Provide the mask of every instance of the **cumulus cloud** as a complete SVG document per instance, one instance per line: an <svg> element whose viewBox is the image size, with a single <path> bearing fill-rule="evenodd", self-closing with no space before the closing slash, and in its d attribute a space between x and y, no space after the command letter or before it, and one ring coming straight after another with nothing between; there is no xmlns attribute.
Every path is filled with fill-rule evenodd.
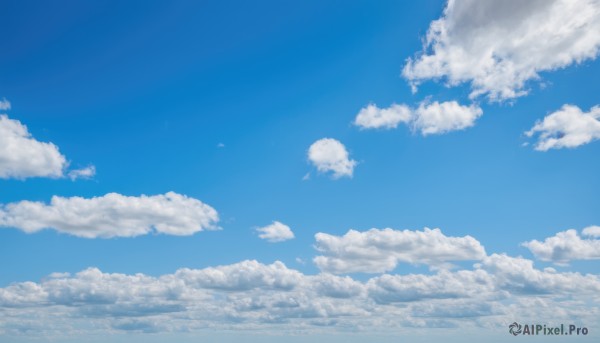
<svg viewBox="0 0 600 343"><path fill-rule="evenodd" d="M535 149L541 151L546 151L550 149L573 148L589 143L600 138L600 106L595 106L591 108L589 112L583 112L579 107L572 105L564 105L561 109L546 116L542 121L538 121L533 128L525 133L529 137L539 134Z"/></svg>
<svg viewBox="0 0 600 343"><path fill-rule="evenodd" d="M546 0L522 1L466 0L460 1L450 0L447 4L442 17L432 22L427 33L423 53L407 61L402 74L414 87L426 79L444 79L451 86L469 82L472 88L471 97L486 95L491 101L515 98L527 94L527 81L540 78L539 72L554 70L597 58L600 42L600 2L584 0Z"/></svg>
<svg viewBox="0 0 600 343"><path fill-rule="evenodd" d="M401 104L393 104L388 108L379 108L374 104L370 104L366 107L361 109L355 118L354 125L358 126L363 129L375 129L380 128L389 129L396 128L401 123L409 123L412 117L412 110L407 105Z"/></svg>
<svg viewBox="0 0 600 343"><path fill-rule="evenodd" d="M13 178L22 179L32 177L45 177L58 178L63 176L63 171L67 165L66 159L59 151L58 147L51 143L41 142L34 139L28 131L27 127L16 120L11 119L4 115L0 115L0 178Z"/></svg>
<svg viewBox="0 0 600 343"><path fill-rule="evenodd" d="M597 275L590 274L584 275L575 272L559 273L553 270L549 269L543 271L535 268L533 261L519 257L512 257L505 254L493 254L484 258L481 264L478 266L494 277L495 287L502 290L507 291L511 294L524 294L528 295L535 294L553 294L557 295L572 294L578 292L582 294L593 294L600 291L600 280Z"/></svg>
<svg viewBox="0 0 600 343"><path fill-rule="evenodd" d="M491 275L483 270L463 270L456 272L450 272L443 269L440 273L433 275L414 274L404 275L392 275L386 274L369 280L367 287L370 295L377 303L388 303L411 302L429 299L445 299L470 298L479 296L490 293L494 291L494 281Z"/></svg>
<svg viewBox="0 0 600 343"><path fill-rule="evenodd" d="M388 108L379 108L375 105L371 104L361 110L355 119L354 124L358 126L362 129L384 128L388 129L397 127L399 123L403 123L407 125L414 131L419 131L422 135L439 134L465 129L474 125L475 121L482 115L483 111L477 105L464 106L455 101L444 102L440 103L436 101L432 103L424 102L420 104L418 108L412 109L406 105L400 105L394 104Z"/></svg>
<svg viewBox="0 0 600 343"><path fill-rule="evenodd" d="M349 154L344 145L337 140L330 138L324 138L316 141L309 147L308 154L309 161L321 172L331 172L334 179L345 177L352 177L354 168L356 166L357 162L349 158Z"/></svg>
<svg viewBox="0 0 600 343"><path fill-rule="evenodd" d="M580 320L594 326L600 307L600 281L597 276L536 269L530 260L494 254L484 258L474 269L453 271L441 270L434 274L382 275L363 281L327 274L307 275L287 267L281 262L266 264L251 260L233 264L199 269L181 269L171 274L160 275L105 273L96 268L89 268L73 275L66 273L54 273L38 282L17 282L0 289L0 337L8 333L18 333L21 337L36 332L46 336L48 330L56 330L64 335L111 331L150 332L197 332L208 329L253 330L268 330L284 332L329 332L343 330L354 332L403 332L406 328L467 327L476 321L478 326L502 328L519 314L542 321Z"/></svg>
<svg viewBox="0 0 600 343"><path fill-rule="evenodd" d="M359 272L372 273L380 273L393 270L401 262L415 264L424 264L436 267L443 267L451 261L474 260L481 260L485 255L484 247L477 240L470 236L458 237L445 236L439 229L432 229L426 228L422 231L398 230L389 229L373 229L362 232L350 230L343 236L336 236L324 233L317 233L315 237L316 241L315 248L324 255L314 257L314 263L323 271L339 274Z"/></svg>
<svg viewBox="0 0 600 343"><path fill-rule="evenodd" d="M248 260L235 264L215 267L211 267L200 270L188 269L186 268L178 270L175 274L176 278L185 280L187 284L197 288L212 289L228 291L246 291L259 288L262 289L269 289L290 290L297 286L302 280L303 275L299 272L295 270L289 269L281 262L277 261L270 265L266 265L253 260Z"/></svg>
<svg viewBox="0 0 600 343"><path fill-rule="evenodd" d="M260 238L274 243L289 240L294 238L294 234L290 228L290 227L278 221L274 221L273 223L267 226L258 228L256 230L259 234Z"/></svg>
<svg viewBox="0 0 600 343"><path fill-rule="evenodd" d="M13 178L21 179L36 177L60 178L64 177L69 163L64 155L61 154L57 146L50 142L41 142L37 140L32 136L27 127L17 120L11 119L6 114L0 114L0 178L5 179ZM80 178L91 178L95 173L95 166L90 166L79 170L72 170L67 172L67 176L73 180ZM10 109L10 103L5 99L0 101L0 110L6 110Z"/></svg>
<svg viewBox="0 0 600 343"><path fill-rule="evenodd" d="M547 238L542 242L534 240L521 244L529 249L535 257L543 261L551 261L557 264L566 264L573 260L591 260L600 259L600 240L596 239L600 234L600 228L596 226L586 228L582 231L582 235L594 237L591 239L580 238L576 230L571 229L566 231L560 232L553 236Z"/></svg>
<svg viewBox="0 0 600 343"><path fill-rule="evenodd" d="M351 279L328 275L309 276L288 268L281 261L268 265L253 261L244 261L236 264L199 269L181 269L172 274L155 277L139 274L131 275L101 272L98 268L90 268L71 276L57 273L38 283L29 282L17 283L0 289L0 311L11 311L12 315L0 320L0 331L6 330L27 318L30 310L35 308L37 313L54 313L54 317L45 318L54 323L44 323L53 327L68 323L66 327L75 327L78 319L104 327L108 324L116 330L154 332L160 331L199 330L210 327L222 327L253 328L299 320L308 323L322 319L326 320L368 314L361 305L366 299L358 299L355 305L347 299L364 296L364 285ZM63 318L71 318L65 322L56 317L57 305ZM86 325L88 331L96 325Z"/></svg>
<svg viewBox="0 0 600 343"><path fill-rule="evenodd" d="M215 225L218 220L218 214L213 208L196 199L172 192L161 195L148 196L144 195L137 197L111 193L98 197L91 198L54 196L48 205L42 202L24 201L2 205L0 209L0 227L16 228L31 233L44 229L53 229L59 232L87 238L131 237L146 234L153 232L172 235L190 235L203 230L217 229Z"/></svg>
<svg viewBox="0 0 600 343"><path fill-rule="evenodd" d="M473 126L476 119L482 115L482 110L478 107L474 105L468 106L463 106L454 101L440 103L436 102L428 104L423 103L416 109L412 124L415 130L419 130L423 135L436 134L440 134L452 131L461 130Z"/></svg>

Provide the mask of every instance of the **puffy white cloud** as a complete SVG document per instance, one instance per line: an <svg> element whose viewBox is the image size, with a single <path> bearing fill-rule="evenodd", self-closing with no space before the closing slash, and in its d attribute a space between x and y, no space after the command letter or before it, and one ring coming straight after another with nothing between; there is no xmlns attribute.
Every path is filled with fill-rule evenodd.
<svg viewBox="0 0 600 343"><path fill-rule="evenodd" d="M579 107L572 105L564 105L561 109L546 116L542 121L538 121L533 128L525 133L529 137L539 134L535 149L541 151L546 151L550 149L573 148L589 143L600 138L600 106L592 107L589 112L583 112Z"/></svg>
<svg viewBox="0 0 600 343"><path fill-rule="evenodd" d="M41 142L35 139L29 132L27 127L17 120L11 119L6 114L0 114L0 178L5 179L13 178L20 179L24 179L34 177L39 177L60 178L65 176L65 172L69 164L65 156L61 154L57 146L50 142ZM73 180L80 178L91 178L95 173L95 166L91 166L81 169L68 171L67 176ZM10 109L10 103L5 99L0 101L0 110L6 110Z"/></svg>
<svg viewBox="0 0 600 343"><path fill-rule="evenodd" d="M0 334L15 333L23 337L37 333L47 337L47 332L69 336L124 331L147 332L200 332L207 329L243 330L281 332L333 332L337 331L366 332L402 332L407 328L456 327L467 328L475 323L475 327L502 328L515 319L517 314L543 321L559 319L580 320L593 327L600 310L600 281L596 275L585 275L535 269L529 260L494 254L486 258L473 270L441 271L435 274L385 275L362 281L327 274L307 275L288 268L281 262L266 264L250 261L202 269L181 269L172 274L158 275L105 273L96 268L90 268L75 274L55 273L39 282L18 282L0 289Z"/></svg>
<svg viewBox="0 0 600 343"><path fill-rule="evenodd" d="M53 229L59 232L86 238L132 237L153 232L172 235L190 235L203 230L216 229L215 224L218 220L218 214L213 208L196 199L172 192L163 195L147 196L143 195L138 197L121 195L116 193L110 193L100 197L89 198L75 197L68 198L57 196L53 196L49 204L40 202L24 201L3 205L0 209L0 227L18 228L28 233L34 232L44 229Z"/></svg>
<svg viewBox="0 0 600 343"><path fill-rule="evenodd" d="M396 128L401 123L407 123L411 121L412 117L412 110L407 105L401 104L402 105L393 104L388 108L380 108L373 104L369 104L368 106L360 110L355 119L354 124L364 129L370 129L383 128L387 129Z"/></svg>
<svg viewBox="0 0 600 343"><path fill-rule="evenodd" d="M399 123L403 123L409 126L413 131L420 131L422 135L441 134L453 131L465 129L474 125L475 121L482 115L483 111L477 105L464 106L455 101L441 102L435 102L431 103L425 102L421 103L418 108L412 109L406 105L400 105L394 104L388 108L379 108L375 105L371 104L361 110L355 120L354 124L364 129L381 128L396 128Z"/></svg>
<svg viewBox="0 0 600 343"><path fill-rule="evenodd" d="M477 118L481 116L483 112L480 108L474 105L468 106L463 106L454 101L440 103L436 102L430 103L422 103L415 111L412 124L415 130L419 130L423 135L436 134L440 134L452 131L461 130L473 126Z"/></svg>
<svg viewBox="0 0 600 343"><path fill-rule="evenodd" d="M494 254L485 257L479 267L485 270L494 277L495 286L499 289L507 291L511 294L553 294L557 295L566 294L589 294L593 295L600 291L600 280L597 275L588 274L584 275L572 272L562 273L558 273L550 268L544 271L534 268L533 261L519 257L511 257L504 254Z"/></svg>
<svg viewBox="0 0 600 343"><path fill-rule="evenodd" d="M308 154L309 161L321 172L333 172L333 178L348 177L352 177L354 168L356 166L357 162L349 158L349 154L344 145L337 140L330 138L324 138L316 141L309 147Z"/></svg>
<svg viewBox="0 0 600 343"><path fill-rule="evenodd" d="M66 158L59 152L58 147L51 143L41 142L34 139L28 131L27 127L16 120L11 119L4 115L0 115L0 178L15 178L22 179L32 177L45 177L58 178L63 176L63 171L67 165Z"/></svg>
<svg viewBox="0 0 600 343"><path fill-rule="evenodd" d="M403 70L403 76L415 86L423 80L444 78L450 86L470 82L472 88L471 97L486 95L492 100L510 99L527 94L527 81L540 78L539 72L554 70L597 57L600 44L600 2L587 0L537 0L531 1L449 0L441 18L432 22L427 34L423 53L408 61Z"/></svg>
<svg viewBox="0 0 600 343"><path fill-rule="evenodd" d="M433 229L426 228L422 231L398 230L388 228L383 230L373 229L363 232L349 230L344 236L336 236L320 232L315 235L316 243L315 248L323 254L314 258L314 262L321 270L337 274L358 272L373 273L380 273L392 270L401 262L415 264L424 264L436 267L443 267L451 261L472 260L481 260L485 255L485 251L480 242L470 236L460 237L447 237L438 229Z"/></svg>
<svg viewBox="0 0 600 343"><path fill-rule="evenodd" d="M543 261L551 261L558 264L565 264L572 260L587 260L600 259L600 240L596 239L582 239L578 234L576 230L571 229L566 231L560 232L554 236L546 238L543 242L535 240L521 244L526 247L539 259ZM587 236L598 237L600 228L596 227L588 227L582 233Z"/></svg>
<svg viewBox="0 0 600 343"><path fill-rule="evenodd" d="M294 234L290 228L290 227L278 221L274 221L273 223L267 226L255 229L259 233L259 237L270 242L280 242L292 239L294 238Z"/></svg>
<svg viewBox="0 0 600 343"><path fill-rule="evenodd" d="M265 265L253 260L230 265L206 268L201 270L181 269L175 273L175 277L179 279L185 280L186 284L199 288L233 291L245 291L257 288L264 289L271 289L290 290L297 286L302 280L303 275L297 271L288 268L281 262L277 261L270 265Z"/></svg>

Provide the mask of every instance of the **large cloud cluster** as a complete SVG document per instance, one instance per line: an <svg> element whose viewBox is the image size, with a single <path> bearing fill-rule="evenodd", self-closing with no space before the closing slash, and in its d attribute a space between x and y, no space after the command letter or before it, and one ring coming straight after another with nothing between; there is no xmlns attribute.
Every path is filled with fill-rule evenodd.
<svg viewBox="0 0 600 343"><path fill-rule="evenodd" d="M596 276L536 269L530 260L494 254L485 258L472 269L453 271L441 270L434 274L381 275L364 281L328 274L306 275L279 262L268 264L251 261L202 269L180 269L174 273L156 277L142 274L129 275L103 272L92 267L73 275L54 273L40 282L20 282L0 289L0 333L10 334L27 327L37 329L41 335L53 329L68 332L73 330L144 331L195 331L210 328L233 328L237 329L278 328L282 330L313 330L333 326L338 330L400 330L405 327L469 326L475 321L483 325L498 325L504 321L514 320L515 308L524 303L540 302L559 307L562 311L547 311L542 308L536 313L536 319L573 320L593 317L599 306L600 279Z"/></svg>

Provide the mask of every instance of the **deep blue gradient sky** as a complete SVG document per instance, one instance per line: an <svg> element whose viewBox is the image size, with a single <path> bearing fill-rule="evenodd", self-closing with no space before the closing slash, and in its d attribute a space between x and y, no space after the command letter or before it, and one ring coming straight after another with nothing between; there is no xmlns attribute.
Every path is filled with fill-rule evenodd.
<svg viewBox="0 0 600 343"><path fill-rule="evenodd" d="M0 229L0 288L21 281L38 281L53 272L76 272L92 266L103 271L158 276L183 268L201 268L254 259L266 264L278 260L306 274L315 274L319 271L311 261L316 254L314 236L318 231L340 236L350 229L388 228L417 230L440 227L447 236L474 236L488 252L534 258L521 242L548 237L571 228L579 229L600 223L600 142L591 143L574 149L534 151L524 134L535 122L566 104L575 104L586 111L599 102L600 61L590 59L581 64L541 74L545 87L532 81L530 95L494 104L483 98L475 100L484 113L475 126L465 130L424 137L404 126L394 130L362 130L351 124L361 108L373 102L384 108L395 102L417 106L423 100L470 102L468 84L447 88L443 82L425 82L414 95L401 72L406 60L419 52L430 22L443 15L444 1L299 1L294 3L277 1L122 1L84 2L3 1L0 5L0 32L4 32L0 65L0 97L11 101L10 117L26 124L35 139L56 144L75 169L94 164L98 173L90 180L36 178L0 180L0 204L27 200L48 202L53 195L92 197L114 192L132 196L162 194L172 191L199 199L219 211L221 230L202 232L190 236L146 235L133 238L87 239L47 230L31 234L8 228ZM342 141L357 164L353 177L336 180L315 170L307 159L307 148L315 141L326 136ZM258 238L255 229L277 220L289 225L297 238L274 245ZM574 261L554 269L598 274L597 261ZM394 273L430 272L422 266L400 265ZM536 260L536 266L544 267L552 264Z"/></svg>
<svg viewBox="0 0 600 343"><path fill-rule="evenodd" d="M48 201L52 195L91 197L113 192L131 195L164 193L171 190L203 200L220 211L223 231L202 233L191 237L148 236L131 239L87 240L50 232L30 235L10 230L0 230L1 259L13 262L3 268L0 283L36 279L55 271L77 271L91 265L109 271L161 274L182 266L197 267L253 259L267 262L279 259L293 266L295 257L311 260L313 235L320 230L340 235L349 229L440 227L447 235L473 235L490 251L528 255L517 243L571 228L581 228L600 221L599 201L600 177L599 145L593 144L576 149L541 153L522 146L524 133L536 120L565 103L575 103L586 109L596 104L595 82L600 76L600 67L596 61L543 76L549 85L546 89L533 88L531 95L506 104L481 104L485 114L474 129L425 138L404 128L392 131L362 132L350 124L358 110L371 101L385 107L393 102L416 103L428 95L440 100L467 98L467 87L449 89L435 83L425 84L415 96L399 74L404 61L422 47L420 41L430 21L440 16L444 3L430 1L414 6L398 2L313 2L290 4L262 1L253 5L236 2L126 2L83 3L75 1L66 5L11 2L3 4L1 23L6 50L0 57L1 94L12 102L11 116L26 124L36 139L54 142L76 165L94 164L98 171L93 181L39 179L2 181L2 201L36 200ZM305 156L308 145L320 137L334 137L342 141L360 163L353 178L333 181L317 174L304 183L301 177L311 170ZM273 220L281 220L295 229L297 241L275 247L255 238L254 227L268 224Z"/></svg>

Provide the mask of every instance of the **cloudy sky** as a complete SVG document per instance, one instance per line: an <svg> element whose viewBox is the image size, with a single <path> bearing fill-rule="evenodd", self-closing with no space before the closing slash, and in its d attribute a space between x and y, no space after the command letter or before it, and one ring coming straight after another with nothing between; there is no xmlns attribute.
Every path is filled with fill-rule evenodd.
<svg viewBox="0 0 600 343"><path fill-rule="evenodd" d="M410 341L506 342L509 323L572 324L589 328L588 336L562 337L563 341L597 341L600 336L600 163L600 0L492 0L432 1L409 2L393 1L311 1L37 2L4 1L0 6L0 26L3 34L0 70L0 341L107 342L282 342L385 342Z"/></svg>

